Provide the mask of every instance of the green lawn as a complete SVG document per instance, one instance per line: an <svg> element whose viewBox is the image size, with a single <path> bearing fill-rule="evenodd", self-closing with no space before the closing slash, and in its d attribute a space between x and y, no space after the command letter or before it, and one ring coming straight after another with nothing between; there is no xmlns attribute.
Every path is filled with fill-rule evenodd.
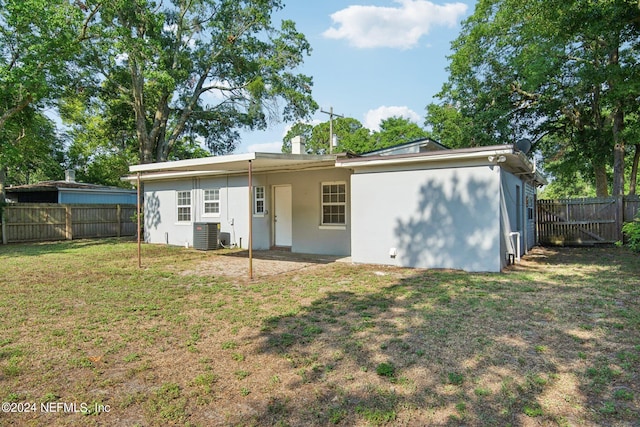
<svg viewBox="0 0 640 427"><path fill-rule="evenodd" d="M201 265L226 262L228 256L173 247L143 245L143 268L138 270L135 243L107 240L0 246L0 396L4 405L0 425L199 425L285 426L446 425L506 426L571 425L636 426L640 415L640 257L618 247L538 249L517 267L503 274L472 274L456 271L430 271L331 263L248 281L244 278L203 275Z"/></svg>

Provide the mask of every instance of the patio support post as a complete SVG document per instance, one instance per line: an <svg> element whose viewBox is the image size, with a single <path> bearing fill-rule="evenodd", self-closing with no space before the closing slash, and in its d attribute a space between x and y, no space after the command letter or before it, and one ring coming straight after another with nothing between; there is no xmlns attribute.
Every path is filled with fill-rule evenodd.
<svg viewBox="0 0 640 427"><path fill-rule="evenodd" d="M252 240L253 216L252 214L253 208L252 173L252 162L253 161L249 160L248 175L248 196L249 204L248 208L249 220L248 225L249 223L248 247L249 245L249 279L252 280L253 278L253 270L252 263L253 259L252 248Z"/></svg>
<svg viewBox="0 0 640 427"><path fill-rule="evenodd" d="M137 174L137 216L136 214L137 220L137 241L138 263L138 267L141 268L141 176L139 171Z"/></svg>

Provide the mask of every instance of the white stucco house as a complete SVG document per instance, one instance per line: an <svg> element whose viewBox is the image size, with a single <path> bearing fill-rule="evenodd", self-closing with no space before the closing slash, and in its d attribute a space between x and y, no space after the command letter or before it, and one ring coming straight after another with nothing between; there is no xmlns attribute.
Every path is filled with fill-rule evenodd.
<svg viewBox="0 0 640 427"><path fill-rule="evenodd" d="M444 268L497 272L536 244L535 225L535 189L545 181L524 154L511 145L458 149L447 149L429 138L358 156L344 154L324 155L307 155L300 140L292 144L293 154L250 153L132 166L128 179L135 182L139 178L144 185L144 240L149 243L193 246L194 226L203 223L218 223L222 242L247 248L252 228L252 249L257 250L281 248L300 253L349 256L354 263L370 263L423 268Z"/></svg>

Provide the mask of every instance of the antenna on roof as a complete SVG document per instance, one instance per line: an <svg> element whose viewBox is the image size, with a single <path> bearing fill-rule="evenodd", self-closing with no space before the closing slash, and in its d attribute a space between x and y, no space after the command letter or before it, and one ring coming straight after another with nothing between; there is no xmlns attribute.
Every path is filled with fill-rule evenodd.
<svg viewBox="0 0 640 427"><path fill-rule="evenodd" d="M526 138L521 138L523 139L518 140L515 145L517 149L523 153L523 154L527 154L531 148L532 144L530 139Z"/></svg>
<svg viewBox="0 0 640 427"><path fill-rule="evenodd" d="M342 118L344 118L344 116L337 114L336 115L333 111L333 107L330 107L330 108L329 112L325 111L321 109L321 112L329 115L330 117L330 125L329 146L329 153L332 153L333 144L334 140L333 127L333 118L334 116Z"/></svg>

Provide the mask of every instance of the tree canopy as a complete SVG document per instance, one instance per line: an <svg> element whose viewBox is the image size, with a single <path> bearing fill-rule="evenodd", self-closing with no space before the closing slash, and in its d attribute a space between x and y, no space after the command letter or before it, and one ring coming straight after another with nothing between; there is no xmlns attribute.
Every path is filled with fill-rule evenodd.
<svg viewBox="0 0 640 427"><path fill-rule="evenodd" d="M68 66L80 47L79 32L82 21L81 9L66 0L0 0L0 201L4 200L5 180L17 184L28 183L34 175L48 178L57 175L62 166L52 164L53 159L62 160L58 156L62 147L55 133L55 126L41 113L44 107L54 102L69 82L73 68Z"/></svg>
<svg viewBox="0 0 640 427"><path fill-rule="evenodd" d="M581 171L594 182L598 195L606 195L609 184L607 172L613 166L613 194L623 194L625 142L631 138L637 141L639 136L625 125L637 112L640 93L639 60L640 11L636 0L606 0L595 2L568 2L557 0L479 0L473 15L464 22L460 36L453 42L449 68L450 76L439 95L441 104L427 106L426 124L433 127L435 136L448 146L466 146L511 143L528 136L549 160L548 165L557 174L570 174Z"/></svg>
<svg viewBox="0 0 640 427"><path fill-rule="evenodd" d="M40 105L55 98L69 81L70 71L68 65L79 49L79 28L81 20L80 9L65 0L0 0L0 82L0 131L10 118L18 114L30 105Z"/></svg>
<svg viewBox="0 0 640 427"><path fill-rule="evenodd" d="M429 136L429 133L416 124L403 117L392 117L382 120L380 124L380 130L373 132L363 126L357 119L345 117L333 120L333 132L337 139L337 146L333 148L333 152L348 152L357 154L364 153L408 142ZM291 152L290 139L296 136L304 136L307 154L324 154L329 153L330 129L329 121L314 125L298 123L292 127L284 137L282 149L283 152Z"/></svg>
<svg viewBox="0 0 640 427"><path fill-rule="evenodd" d="M6 176L2 178L15 185L30 184L43 180L58 179L63 177L64 148L63 142L56 134L55 124L49 118L33 107L27 106L18 114L13 115L5 124L0 133L3 143L0 152L0 165L4 165L1 172Z"/></svg>
<svg viewBox="0 0 640 427"><path fill-rule="evenodd" d="M318 107L311 97L312 78L292 72L310 51L310 45L292 21L283 21L278 28L272 23L272 14L283 7L279 0L175 0L171 2L156 2L148 0L117 0L110 2L86 1L87 26L86 37L92 42L85 45L79 64L84 71L83 88L89 91L86 105L100 106L92 112L121 131L136 134L140 163L167 161L174 150L195 140L202 141L213 154L232 152L237 142L239 129L263 129L273 120L291 121L306 118ZM129 117L122 123L112 118Z"/></svg>

